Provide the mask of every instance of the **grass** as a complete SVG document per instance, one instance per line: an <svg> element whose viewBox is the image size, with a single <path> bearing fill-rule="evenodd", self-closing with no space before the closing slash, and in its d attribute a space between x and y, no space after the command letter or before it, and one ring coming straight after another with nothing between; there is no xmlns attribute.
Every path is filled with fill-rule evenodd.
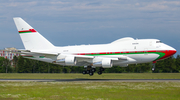
<svg viewBox="0 0 180 100"><path fill-rule="evenodd" d="M81 82L26 82L19 82L3 81L5 82L0 82L0 100L7 100L11 99L16 100L25 100L23 99L32 100L51 100L55 99L66 100L119 100L133 100L131 99L137 100L141 99L142 100L180 100L180 82L88 82L85 81ZM25 73L27 74L21 73L23 74L15 73L1 73L0 75L0 79L180 79L180 74L178 73L114 73L110 74L104 73L102 75L98 75L96 74L93 76L78 74L36 74L31 74Z"/></svg>
<svg viewBox="0 0 180 100"><path fill-rule="evenodd" d="M180 79L180 73L104 73L101 75L96 74L96 73L92 76L86 75L80 74L82 73L74 74L73 73L61 74L63 73L59 74L58 72L58 74L38 73L0 73L0 79Z"/></svg>
<svg viewBox="0 0 180 100"><path fill-rule="evenodd" d="M133 100L131 99L137 100L141 99L148 100L163 100L161 99L168 100L176 100L180 99L180 82L0 82L0 99L16 99L21 100L28 99L47 100L51 99L72 100L70 99L79 100L125 100L123 99L129 100Z"/></svg>

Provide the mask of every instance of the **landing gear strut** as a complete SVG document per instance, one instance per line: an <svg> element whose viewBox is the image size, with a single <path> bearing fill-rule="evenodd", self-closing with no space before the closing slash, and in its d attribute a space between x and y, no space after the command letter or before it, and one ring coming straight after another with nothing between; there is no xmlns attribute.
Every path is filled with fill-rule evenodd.
<svg viewBox="0 0 180 100"><path fill-rule="evenodd" d="M153 62L152 66L153 64L152 71L155 71L155 65L156 61L153 61Z"/></svg>

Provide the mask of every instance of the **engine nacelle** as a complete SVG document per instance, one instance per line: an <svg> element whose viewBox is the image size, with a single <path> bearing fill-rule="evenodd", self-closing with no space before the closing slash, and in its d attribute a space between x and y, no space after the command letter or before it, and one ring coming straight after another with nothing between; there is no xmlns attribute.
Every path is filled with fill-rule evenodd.
<svg viewBox="0 0 180 100"><path fill-rule="evenodd" d="M112 67L112 63L111 59L103 59L102 62L102 67L105 68L111 68Z"/></svg>
<svg viewBox="0 0 180 100"><path fill-rule="evenodd" d="M76 57L72 56L67 56L65 59L65 64L68 65L76 65L77 61L76 62Z"/></svg>
<svg viewBox="0 0 180 100"><path fill-rule="evenodd" d="M72 56L58 56L59 59L55 62L58 63L64 63L66 65L76 65L77 61L76 62L76 57Z"/></svg>
<svg viewBox="0 0 180 100"><path fill-rule="evenodd" d="M111 68L113 64L112 65L112 60L110 59L102 59L101 61L93 63L93 66L97 67L110 68Z"/></svg>

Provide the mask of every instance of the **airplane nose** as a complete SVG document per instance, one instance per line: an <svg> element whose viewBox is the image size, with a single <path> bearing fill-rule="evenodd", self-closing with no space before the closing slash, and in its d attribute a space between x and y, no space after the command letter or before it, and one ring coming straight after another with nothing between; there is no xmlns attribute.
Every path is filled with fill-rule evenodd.
<svg viewBox="0 0 180 100"><path fill-rule="evenodd" d="M171 56L175 54L177 52L176 49L175 49L172 47L171 46L169 52L170 56Z"/></svg>
<svg viewBox="0 0 180 100"><path fill-rule="evenodd" d="M172 47L165 44L163 46L165 50L163 53L165 54L162 58L158 59L161 60L167 58L173 55L177 52L176 49L175 49Z"/></svg>
<svg viewBox="0 0 180 100"><path fill-rule="evenodd" d="M175 49L171 51L171 55L174 55L176 53L176 49Z"/></svg>
<svg viewBox="0 0 180 100"><path fill-rule="evenodd" d="M172 50L167 50L164 52L165 54L162 58L158 59L161 60L167 58L175 54L176 52L175 48L174 50L170 49Z"/></svg>
<svg viewBox="0 0 180 100"><path fill-rule="evenodd" d="M165 54L164 58L170 57L171 56L175 54L176 53L176 49L172 48L174 49L168 50L167 51Z"/></svg>
<svg viewBox="0 0 180 100"><path fill-rule="evenodd" d="M164 53L164 56L157 60L161 60L169 57L175 54L176 53L176 49L175 49L172 47L165 44L162 45L162 46L164 50L162 53Z"/></svg>
<svg viewBox="0 0 180 100"><path fill-rule="evenodd" d="M172 47L167 45L166 49L167 53L166 52L165 56L169 57L173 55L177 52L175 48Z"/></svg>
<svg viewBox="0 0 180 100"><path fill-rule="evenodd" d="M175 54L176 53L176 49L170 46L169 47L168 49L167 47L167 57L169 57Z"/></svg>
<svg viewBox="0 0 180 100"><path fill-rule="evenodd" d="M177 52L174 48L174 50L171 50L169 51L171 56L175 54Z"/></svg>

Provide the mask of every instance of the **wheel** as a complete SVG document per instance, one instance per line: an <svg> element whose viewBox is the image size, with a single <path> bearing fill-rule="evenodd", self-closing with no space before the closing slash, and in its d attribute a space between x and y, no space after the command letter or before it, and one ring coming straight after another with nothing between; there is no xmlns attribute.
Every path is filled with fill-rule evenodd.
<svg viewBox="0 0 180 100"><path fill-rule="evenodd" d="M87 70L86 73L89 74L90 72L90 70Z"/></svg>
<svg viewBox="0 0 180 100"><path fill-rule="evenodd" d="M156 68L152 68L152 71L156 70L154 69Z"/></svg>
<svg viewBox="0 0 180 100"><path fill-rule="evenodd" d="M94 68L92 68L91 71L94 72L97 70Z"/></svg>
<svg viewBox="0 0 180 100"><path fill-rule="evenodd" d="M88 74L91 76L94 74L92 71Z"/></svg>
<svg viewBox="0 0 180 100"><path fill-rule="evenodd" d="M101 75L102 73L102 71L99 71L98 74Z"/></svg>
<svg viewBox="0 0 180 100"><path fill-rule="evenodd" d="M81 73L85 74L88 72L84 71Z"/></svg>

